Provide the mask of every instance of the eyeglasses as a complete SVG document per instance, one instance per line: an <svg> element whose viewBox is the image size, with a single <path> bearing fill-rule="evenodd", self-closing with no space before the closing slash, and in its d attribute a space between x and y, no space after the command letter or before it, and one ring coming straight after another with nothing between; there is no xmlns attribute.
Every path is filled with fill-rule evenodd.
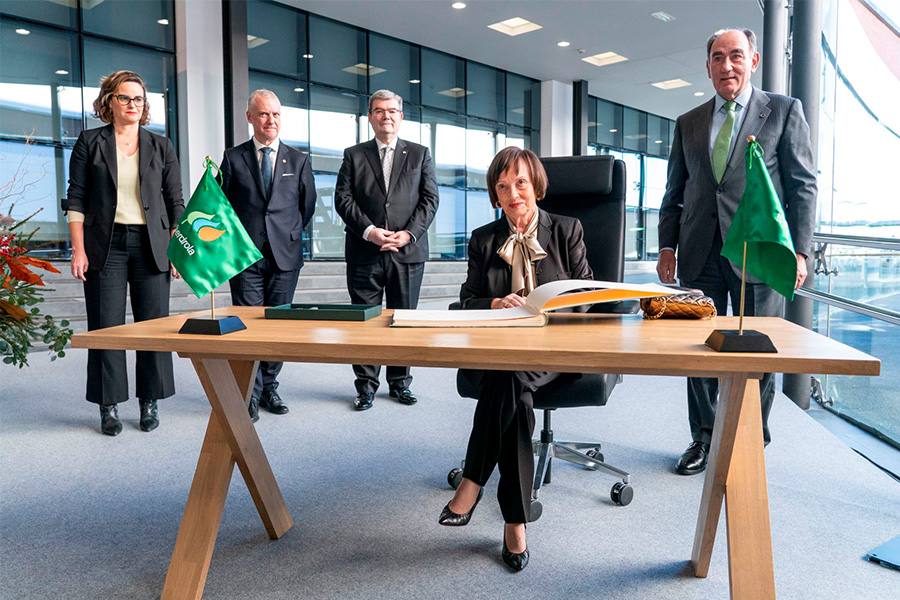
<svg viewBox="0 0 900 600"><path fill-rule="evenodd" d="M377 117L382 117L385 113L392 117L395 117L402 112L398 109L382 109L380 108L369 111Z"/></svg>
<svg viewBox="0 0 900 600"><path fill-rule="evenodd" d="M146 98L143 96L130 97L126 95L119 94L114 96L118 103L123 106L127 106L128 104L133 102L135 107L139 108L144 106Z"/></svg>

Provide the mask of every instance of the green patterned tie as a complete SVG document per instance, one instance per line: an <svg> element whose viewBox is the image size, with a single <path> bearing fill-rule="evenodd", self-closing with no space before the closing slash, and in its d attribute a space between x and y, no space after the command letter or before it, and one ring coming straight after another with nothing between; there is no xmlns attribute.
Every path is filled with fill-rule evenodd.
<svg viewBox="0 0 900 600"><path fill-rule="evenodd" d="M720 182L726 168L731 142L735 120L735 112L736 102L730 101L722 105L727 112L725 120L715 142L713 150L713 160L714 172L717 182Z"/></svg>

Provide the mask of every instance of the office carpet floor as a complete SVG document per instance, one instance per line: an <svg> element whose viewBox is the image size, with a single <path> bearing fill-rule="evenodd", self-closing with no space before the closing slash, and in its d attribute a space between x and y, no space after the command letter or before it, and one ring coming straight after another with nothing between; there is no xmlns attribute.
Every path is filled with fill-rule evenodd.
<svg viewBox="0 0 900 600"><path fill-rule="evenodd" d="M352 375L349 365L286 365L280 390L292 410L282 417L263 412L257 428L296 525L279 541L268 540L240 474L235 471L204 595L208 599L376 599L540 598L717 599L729 596L724 513L708 579L694 578L689 561L703 478L674 476L671 465L688 441L684 379L627 376L606 407L557 411L553 424L559 439L602 439L607 459L632 473L635 499L625 508L609 500L612 477L557 462L552 484L543 490L544 515L527 530L532 562L524 572L512 575L500 562L502 523L496 500L496 473L469 527L444 528L437 525L438 514L451 495L445 475L462 457L475 402L456 397L453 370L414 369L417 406L402 406L380 392L370 412L351 411ZM100 435L98 409L82 400L86 351L72 350L67 358L50 363L44 355L32 355L30 369L1 368L0 394L0 599L150 599L159 598L210 410L189 361L175 358L178 396L161 402L161 428L149 434L139 431L137 401L122 405L124 432L116 438ZM900 533L900 485L854 453L779 393L770 421L774 441L766 450L777 592L782 599L897 599L900 573L865 561L864 553Z"/></svg>

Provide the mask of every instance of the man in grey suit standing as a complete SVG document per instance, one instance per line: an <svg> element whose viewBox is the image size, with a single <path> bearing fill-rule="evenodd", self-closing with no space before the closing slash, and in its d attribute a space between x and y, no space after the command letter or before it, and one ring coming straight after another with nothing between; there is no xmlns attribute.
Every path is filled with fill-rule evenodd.
<svg viewBox="0 0 900 600"><path fill-rule="evenodd" d="M677 274L683 286L700 289L714 300L719 314L726 314L729 296L733 307L739 306L741 268L719 254L745 187L745 152L748 135L754 135L764 151L767 169L783 206L796 252L798 273L796 288L805 281L814 228L817 189L809 129L799 100L754 88L749 82L759 63L755 34L750 30L727 29L714 33L707 42L707 71L716 91L716 97L678 118L668 165L667 189L660 209L658 276L663 283L675 283L677 249ZM701 473L706 467L718 395L718 380L713 378L688 378L688 406L692 442L676 463L675 472L685 475ZM784 305L781 295L748 274L745 298L746 316L782 316ZM774 374L765 374L760 382L764 443L770 441L767 420L775 394Z"/></svg>
<svg viewBox="0 0 900 600"><path fill-rule="evenodd" d="M256 90L249 96L247 118L253 129L253 139L225 151L221 166L223 178L222 188L250 237L264 257L230 280L230 285L233 304L241 306L270 306L290 303L296 290L300 270L304 264L302 250L302 233L312 218L315 207L316 190L308 154L282 143L279 138L281 105L276 95L268 90ZM277 378L283 363L272 361L260 361L249 407L250 419L257 422L259 406L279 415L288 413L288 407L277 392L278 384Z"/></svg>
<svg viewBox="0 0 900 600"><path fill-rule="evenodd" d="M348 290L353 304L380 305L385 294L388 308L416 309L424 271L424 264L429 255L427 233L438 206L438 192L434 166L428 147L400 140L397 136L403 117L401 96L387 90L379 90L370 96L368 106L368 119L375 133L375 138L345 150L335 189L335 208L346 224L345 252ZM354 365L356 396L354 407L360 411L370 409L379 383L380 366ZM403 404L412 405L418 400L410 389L411 378L409 367L387 366L387 373L390 395Z"/></svg>

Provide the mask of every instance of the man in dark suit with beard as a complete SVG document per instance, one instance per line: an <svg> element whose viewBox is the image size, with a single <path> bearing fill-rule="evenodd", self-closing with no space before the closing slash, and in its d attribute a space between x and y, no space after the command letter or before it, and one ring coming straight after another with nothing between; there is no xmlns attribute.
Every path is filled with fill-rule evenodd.
<svg viewBox="0 0 900 600"><path fill-rule="evenodd" d="M809 129L799 99L762 91L749 83L759 63L755 34L749 30L726 29L712 34L707 43L707 71L716 91L716 97L678 118L669 160L667 188L660 210L658 275L663 283L675 283L677 249L677 274L683 286L700 289L714 300L718 313L725 315L729 296L733 307L739 305L741 268L720 255L721 248L745 188L745 153L748 135L753 135L764 150L766 167L783 206L797 256L797 288L807 276L806 260L811 252L817 190ZM703 471L706 467L718 395L718 380L713 378L689 378L688 383L689 420L693 441L676 463L675 472L689 476ZM783 297L750 275L746 277L745 314L749 316L783 316ZM775 394L773 374L765 374L760 383L764 443L770 440L767 421Z"/></svg>
<svg viewBox="0 0 900 600"><path fill-rule="evenodd" d="M335 189L335 208L346 224L345 254L348 290L353 304L380 305L385 294L388 308L416 309L424 271L424 264L429 255L427 233L438 206L438 192L433 161L426 147L401 140L397 136L403 117L401 96L387 90L379 90L369 98L368 117L376 138L345 150ZM356 393L355 408L362 411L371 408L379 382L380 366L354 365ZM387 378L391 396L404 404L410 405L418 401L410 389L411 378L409 367L387 366Z"/></svg>
<svg viewBox="0 0 900 600"><path fill-rule="evenodd" d="M251 94L248 103L247 118L254 130L253 139L226 151L221 166L223 177L223 190L251 238L263 255L262 259L230 280L233 305L244 306L273 306L292 302L302 264L302 233L312 217L315 207L316 191L308 155L279 141L281 106L276 94L267 90L257 90ZM283 362L260 361L249 408L251 419L257 421L260 406L275 414L285 414L289 409L279 395L277 377Z"/></svg>

